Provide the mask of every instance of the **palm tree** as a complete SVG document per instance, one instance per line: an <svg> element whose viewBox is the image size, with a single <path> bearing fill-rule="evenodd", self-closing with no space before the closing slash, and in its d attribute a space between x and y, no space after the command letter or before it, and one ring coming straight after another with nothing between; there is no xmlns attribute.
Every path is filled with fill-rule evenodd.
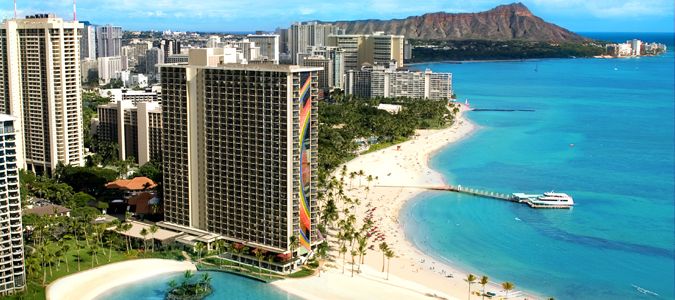
<svg viewBox="0 0 675 300"><path fill-rule="evenodd" d="M292 257L293 258L295 258L295 251L299 246L299 239L297 235L294 235L289 237L289 247L291 251Z"/></svg>
<svg viewBox="0 0 675 300"><path fill-rule="evenodd" d="M140 232L140 234L143 238L144 252L144 257L147 250L147 239L146 237L149 233L147 229L145 228L143 228Z"/></svg>
<svg viewBox="0 0 675 300"><path fill-rule="evenodd" d="M388 280L389 276L390 267L391 257L392 259L395 255L394 251L390 249L387 249L385 253L385 255L387 258L387 275L386 280Z"/></svg>
<svg viewBox="0 0 675 300"><path fill-rule="evenodd" d="M501 284L502 288L506 291L505 299L506 297L508 300L508 295L509 291L513 290L515 287L515 285L513 283L509 282L504 282Z"/></svg>
<svg viewBox="0 0 675 300"><path fill-rule="evenodd" d="M211 277L209 274L210 273L203 273L200 281L197 286L201 286L201 289L206 290L206 286L210 283L212 278Z"/></svg>
<svg viewBox="0 0 675 300"><path fill-rule="evenodd" d="M170 291L175 289L178 285L175 280L170 280L172 281L169 281L168 285L170 289Z"/></svg>
<svg viewBox="0 0 675 300"><path fill-rule="evenodd" d="M347 248L345 244L342 244L339 250L340 255L343 255L343 264L342 262L343 268L342 273L344 274L345 261L345 257L348 249Z"/></svg>
<svg viewBox="0 0 675 300"><path fill-rule="evenodd" d="M350 255L351 253L351 265L352 263L351 270L351 277L353 277L354 273L355 258L358 254L358 251L354 250L351 250Z"/></svg>
<svg viewBox="0 0 675 300"><path fill-rule="evenodd" d="M227 243L222 239L218 240L214 243L215 249L219 256L223 256L222 255L225 249L227 249ZM222 259L219 259L219 263L222 268Z"/></svg>
<svg viewBox="0 0 675 300"><path fill-rule="evenodd" d="M198 261L202 260L201 259L201 255L203 250L205 250L205 246L206 248L205 243L197 241L194 246L194 250L197 252L198 256Z"/></svg>
<svg viewBox="0 0 675 300"><path fill-rule="evenodd" d="M381 242L379 246L380 252L381 250L383 255L382 258L383 263L382 266L382 271L380 272L384 272L385 270L385 259L387 250L389 249L387 243L385 242Z"/></svg>
<svg viewBox="0 0 675 300"><path fill-rule="evenodd" d="M371 182L375 179L374 178L372 175L368 175L366 179L368 183L368 187L370 187Z"/></svg>
<svg viewBox="0 0 675 300"><path fill-rule="evenodd" d="M467 281L469 286L469 290L468 299L470 299L471 293L471 284L475 282L477 278L476 276L472 274L468 274L466 280Z"/></svg>
<svg viewBox="0 0 675 300"><path fill-rule="evenodd" d="M358 174L357 174L359 177L359 186L361 186L362 185L361 180L364 175L365 177L365 174L363 170L359 170Z"/></svg>
<svg viewBox="0 0 675 300"><path fill-rule="evenodd" d="M320 243L317 249L317 253L316 253L319 265L319 273L318 275L320 278L322 266L322 261L327 258L328 247L327 243L322 243L321 245Z"/></svg>
<svg viewBox="0 0 675 300"><path fill-rule="evenodd" d="M264 250L263 250L259 248L255 248L253 251L254 254L258 261L259 273L260 278L262 275L261 263L262 259L264 256Z"/></svg>
<svg viewBox="0 0 675 300"><path fill-rule="evenodd" d="M352 182L355 177L356 177L357 173L356 172L352 172L349 174L350 184L350 190L352 187Z"/></svg>
<svg viewBox="0 0 675 300"><path fill-rule="evenodd" d="M489 283L489 279L488 277L484 275L483 277L482 275L479 282L482 286L482 299L484 299L485 293L485 286Z"/></svg>
<svg viewBox="0 0 675 300"><path fill-rule="evenodd" d="M361 266L364 262L364 258L367 252L368 242L367 237L364 236L358 239L358 246L357 250L360 256L359 272Z"/></svg>
<svg viewBox="0 0 675 300"><path fill-rule="evenodd" d="M270 271L269 272L269 276L271 279L272 275L272 265L274 262L274 256L271 255L267 257L268 267Z"/></svg>
<svg viewBox="0 0 675 300"><path fill-rule="evenodd" d="M155 244L154 238L154 234L158 231L158 226L154 225L150 226L149 231L151 236L152 246L152 252L154 252ZM146 184L148 184L147 182Z"/></svg>

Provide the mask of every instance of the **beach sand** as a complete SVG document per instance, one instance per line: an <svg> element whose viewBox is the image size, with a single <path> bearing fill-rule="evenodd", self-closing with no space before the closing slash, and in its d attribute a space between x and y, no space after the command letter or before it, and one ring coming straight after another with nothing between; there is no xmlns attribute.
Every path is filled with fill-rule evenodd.
<svg viewBox="0 0 675 300"><path fill-rule="evenodd" d="M93 299L109 290L119 286L139 281L162 274L181 272L188 270L196 271L195 266L189 262L161 259L136 259L125 261L106 265L82 272L79 272L57 280L49 285L46 290L46 300L70 300L74 299L83 300Z"/></svg>
<svg viewBox="0 0 675 300"><path fill-rule="evenodd" d="M383 239L396 254L391 263L391 273L395 278L388 281L382 280L386 275L380 272L382 268L382 254L378 247L379 241L370 240L369 244L374 245L374 250L369 250L364 260L368 267L364 273L351 278L349 271L342 275L341 258L332 263L333 267L325 268L328 274L316 277L275 282L278 287L305 298L328 299L397 299L426 298L433 294L450 299L466 299L470 288L465 280L467 273L424 254L407 240L398 219L399 212L406 202L425 190L417 187L440 186L445 184L443 176L428 167L429 157L438 150L469 135L477 128L463 116L464 106L454 125L448 128L439 130L420 130L413 139L398 145L357 157L346 164L349 173L363 170L366 175L378 178L369 184L364 177L352 179L345 178L346 193L350 198L359 199L361 203L350 209L357 217L357 229L368 215L377 227L376 236L382 234ZM490 283L485 290L497 293L502 290L498 283ZM481 291L482 287L477 282L471 285L471 291ZM531 295L512 299L537 299ZM348 253L346 269L350 270L350 257ZM480 299L482 297L473 295L470 299ZM338 257L338 253L331 253L332 257ZM484 274L473 274L479 277ZM366 185L370 190L366 192ZM408 292L396 293L404 290Z"/></svg>

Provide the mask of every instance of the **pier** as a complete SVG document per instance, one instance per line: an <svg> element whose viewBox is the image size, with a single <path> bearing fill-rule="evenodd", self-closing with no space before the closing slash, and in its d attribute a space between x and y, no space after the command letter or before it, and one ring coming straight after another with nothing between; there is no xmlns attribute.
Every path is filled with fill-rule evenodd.
<svg viewBox="0 0 675 300"><path fill-rule="evenodd" d="M538 196L540 195L529 195L521 193L507 194L465 187L460 185L454 186L450 185L442 186L385 186L381 185L375 187L413 188L437 191L446 191L453 192L486 198L511 202L525 204L532 208L566 209L572 208L567 205L538 205L529 200L529 198Z"/></svg>

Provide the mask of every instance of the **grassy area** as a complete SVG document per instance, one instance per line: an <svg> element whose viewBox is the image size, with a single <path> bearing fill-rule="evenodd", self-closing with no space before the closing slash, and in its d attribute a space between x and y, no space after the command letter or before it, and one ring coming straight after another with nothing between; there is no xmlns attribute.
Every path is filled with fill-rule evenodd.
<svg viewBox="0 0 675 300"><path fill-rule="evenodd" d="M300 268L302 269L298 271L290 274L286 277L291 278L302 278L310 276L314 274L315 270L310 268Z"/></svg>
<svg viewBox="0 0 675 300"><path fill-rule="evenodd" d="M298 271L285 276L271 272L263 268L261 273L257 267L243 264L238 264L225 259L218 258L218 257L213 256L201 260L206 263L198 266L199 270L219 270L234 273L266 282L270 282L276 280L286 278L300 278L310 276L314 274L314 270L318 267L318 263L311 264L307 267L304 267Z"/></svg>
<svg viewBox="0 0 675 300"><path fill-rule="evenodd" d="M60 257L60 262L53 263L51 273L47 266L45 274L41 269L37 274L30 274L28 279L29 287L27 291L23 293L2 298L4 299L45 299L45 288L52 282L60 278L79 272L78 267L77 250L75 241L69 241L65 243L70 248L68 252ZM104 254L101 249L95 256L86 249L86 243L80 240L80 272L93 268L108 264L132 259L145 258L158 258L180 260L184 259L179 250L149 252L145 253L134 250L127 254L124 248L119 250L113 248L112 254L107 247ZM43 285L43 275L46 279L44 287ZM98 258L98 264L95 262Z"/></svg>
<svg viewBox="0 0 675 300"><path fill-rule="evenodd" d="M365 154L377 151L398 144L402 143L409 140L409 138L400 138L390 142L384 142L371 145L368 150L365 151L361 154Z"/></svg>

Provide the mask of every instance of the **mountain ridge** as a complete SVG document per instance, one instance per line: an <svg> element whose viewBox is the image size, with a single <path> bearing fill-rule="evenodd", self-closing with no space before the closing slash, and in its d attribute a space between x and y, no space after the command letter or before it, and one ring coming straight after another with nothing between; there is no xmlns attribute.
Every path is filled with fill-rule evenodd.
<svg viewBox="0 0 675 300"><path fill-rule="evenodd" d="M501 5L487 11L472 13L455 13L439 12L427 13L420 16L412 16L402 19L379 20L375 19L348 21L322 22L336 25L344 29L347 34L366 34L379 31L383 31L390 34L404 35L409 39L438 40L494 40L503 41L514 40L560 42L581 42L588 41L588 39L552 23L547 22L536 16L523 3L513 3L511 4Z"/></svg>

